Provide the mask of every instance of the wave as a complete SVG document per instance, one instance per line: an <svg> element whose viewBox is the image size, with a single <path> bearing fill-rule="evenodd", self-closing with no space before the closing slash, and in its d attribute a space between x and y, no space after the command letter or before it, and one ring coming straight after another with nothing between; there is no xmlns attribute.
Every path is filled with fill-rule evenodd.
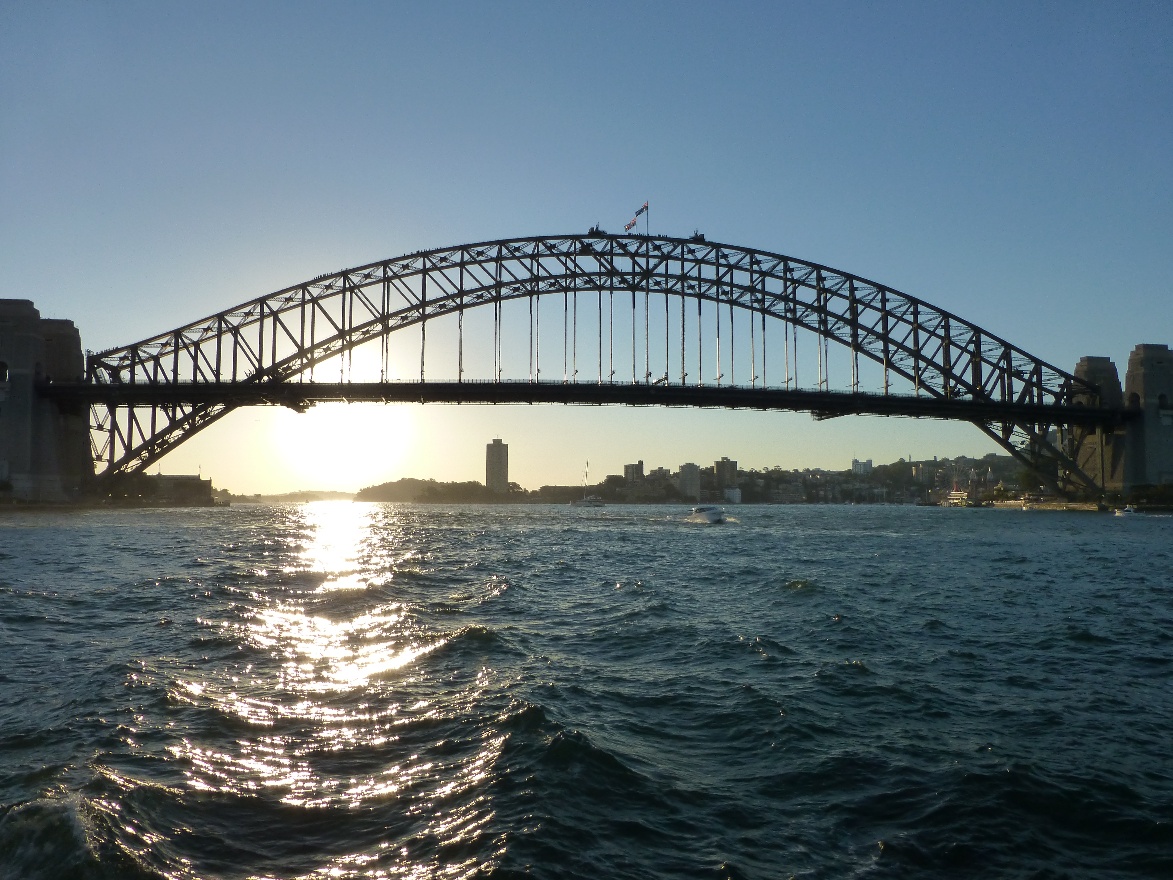
<svg viewBox="0 0 1173 880"><path fill-rule="evenodd" d="M932 528L888 528L889 521L921 522L924 512L886 508L869 531L865 511L815 511L819 528L794 528L791 511L745 509L741 528L720 535L636 520L568 521L557 512L394 510L341 573L305 569L315 533L294 513L254 508L152 520L95 512L84 548L57 533L5 549L0 636L12 642L0 684L0 878L202 878L541 877L704 877L1173 876L1168 810L1173 779L1167 770L1173 593L1151 566L1141 587L1124 569L1128 558L1169 558L1159 540L1092 565L1074 549L1096 540L1102 520L1039 521L1028 535L1006 519L933 518ZM154 539L156 554L134 552Z"/></svg>
<svg viewBox="0 0 1173 880"><path fill-rule="evenodd" d="M910 804L893 811L891 793L877 793L855 807L854 821L875 822L877 818L910 830L879 840L878 863L883 868L912 869L922 876L942 875L965 867L1000 876L1173 876L1173 827L1150 809L1131 788L1099 775L1051 775L1024 763L935 778L915 792ZM1091 837L1099 842L1094 852L1083 845Z"/></svg>
<svg viewBox="0 0 1173 880"><path fill-rule="evenodd" d="M471 624L460 628L444 636L442 642L434 653L437 660L448 658L455 659L462 668L465 661L476 657L479 666L488 661L489 657L501 652L507 655L524 656L524 652L519 651L510 639L494 628L483 624Z"/></svg>
<svg viewBox="0 0 1173 880"><path fill-rule="evenodd" d="M79 795L62 793L56 796L45 797L8 808L0 817L0 880L158 880L162 875L145 869L95 827L93 812Z"/></svg>

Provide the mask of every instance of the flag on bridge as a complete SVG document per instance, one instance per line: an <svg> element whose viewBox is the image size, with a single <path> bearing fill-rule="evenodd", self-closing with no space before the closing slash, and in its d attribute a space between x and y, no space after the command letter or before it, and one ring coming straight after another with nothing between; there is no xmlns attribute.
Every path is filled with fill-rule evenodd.
<svg viewBox="0 0 1173 880"><path fill-rule="evenodd" d="M640 216L648 211L648 203L646 200L643 205L636 211L632 220L624 226L625 232L629 232L637 225L637 221Z"/></svg>

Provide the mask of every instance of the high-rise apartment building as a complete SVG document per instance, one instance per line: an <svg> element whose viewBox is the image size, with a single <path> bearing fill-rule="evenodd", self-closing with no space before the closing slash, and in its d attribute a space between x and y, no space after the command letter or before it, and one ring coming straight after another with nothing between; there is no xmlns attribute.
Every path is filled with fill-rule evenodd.
<svg viewBox="0 0 1173 880"><path fill-rule="evenodd" d="M509 482L508 467L508 445L498 438L493 440L486 448L486 485L489 491L494 494L507 494Z"/></svg>
<svg viewBox="0 0 1173 880"><path fill-rule="evenodd" d="M713 468L716 485L717 489L722 491L727 488L736 487L738 483L738 464L736 460L732 460L726 457L722 457L720 461L715 462Z"/></svg>
<svg viewBox="0 0 1173 880"><path fill-rule="evenodd" d="M637 464L624 464L624 480L628 486L644 482L644 463L641 459Z"/></svg>
<svg viewBox="0 0 1173 880"><path fill-rule="evenodd" d="M677 478L677 489L683 498L693 501L699 501L701 489L700 470L699 466L693 463L685 463L680 466Z"/></svg>

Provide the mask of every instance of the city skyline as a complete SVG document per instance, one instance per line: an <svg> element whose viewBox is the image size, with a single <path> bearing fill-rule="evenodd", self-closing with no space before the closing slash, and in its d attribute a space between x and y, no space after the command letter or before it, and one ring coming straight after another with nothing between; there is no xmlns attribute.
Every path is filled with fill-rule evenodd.
<svg viewBox="0 0 1173 880"><path fill-rule="evenodd" d="M647 456L648 448L658 448L656 466L717 460L727 454L752 469L840 469L839 443L829 452L820 445L829 433L837 434L848 458L929 460L936 456L980 458L987 453L1006 453L969 424L915 420L927 430L912 440L883 431L884 416L850 416L822 424L806 413L665 409L661 420L642 420L648 409L610 407L623 435L605 445L592 438L588 423L581 433L561 433L557 423L549 429L535 406L474 406L347 404L321 404L304 414L274 407L275 425L238 433L238 449L226 459L214 439L199 434L148 470L153 474L197 473L212 478L216 486L243 495L312 491L357 492L360 488L405 477L457 482L485 480L484 441L472 440L473 431L490 437L516 435L509 443L513 450L509 479L525 487L580 484L586 462L592 475L622 474L624 465ZM306 451L289 439L294 436L307 437L312 448L327 449L338 435L359 453L333 458L321 479L322 468L298 473L297 464ZM287 466L285 480L261 485L249 473L249 462L270 454ZM779 425L776 445L745 441L737 452L731 449L729 437ZM414 412L433 411L435 435L410 429ZM263 415L255 408L230 415L245 425L263 425ZM382 416L383 428L371 432L365 410ZM417 444L429 446L431 456L418 458L413 450ZM803 421L817 430L810 436L802 436ZM285 426L310 422L299 433ZM568 410L592 412L599 408L562 407ZM547 453L552 447L561 450L556 457ZM486 411L470 418L469 410Z"/></svg>
<svg viewBox="0 0 1173 880"><path fill-rule="evenodd" d="M677 4L671 16L627 4L545 8L464 4L434 7L305 4L162 8L148 3L9 4L0 14L0 92L7 123L0 131L0 268L9 281L3 297L32 299L44 317L73 319L90 350L120 346L324 273L422 249L517 235L620 229L647 202L637 230L722 241L789 254L871 278L966 318L1067 371L1085 355L1109 355L1121 370L1134 344L1173 342L1170 297L1173 91L1167 60L1173 14L1163 5L994 5L962 10L925 4L867 5ZM347 489L404 476L481 479L483 464L473 437L513 436L517 483L575 483L584 461L613 474L647 448L663 448L666 461L705 461L730 453L750 464L824 468L852 458L924 457L944 450L976 457L999 449L971 425L859 417L817 421L805 414L573 407L330 404L300 414L277 407L235 411L161 460L165 473L202 473L236 492ZM353 52L341 34L384 33L395 50ZM339 139L336 128L350 119L357 134Z"/></svg>
<svg viewBox="0 0 1173 880"><path fill-rule="evenodd" d="M937 454L920 459L904 456L875 465L873 459L859 460L854 458L844 467L786 467L782 465L746 466L740 460L723 455L707 464L691 461L670 464L650 458L624 463L615 471L597 472L593 477L584 469L579 482L528 484L519 483L510 476L509 444L496 437L484 447L486 451L482 480L469 480L440 476L421 477L415 474L405 474L399 478L408 481L430 481L443 484L479 483L492 492L503 495L511 484L525 492L536 492L543 488L575 489L599 486L608 481L618 478L629 484L642 482L646 479L670 477L675 480L683 474L688 481L698 480L701 472L712 472L720 485L733 485L731 478L739 474L761 474L781 472L789 474L849 474L855 476L868 476L876 468L908 462L913 465L944 463L961 461L974 462L995 456L1005 461L1014 459L1002 450L996 450L978 457L961 454L951 456ZM330 487L306 487L282 493L240 493L227 489L232 494L245 497L251 494L295 495L301 492L336 492ZM360 486L360 491L378 487L377 482ZM227 488L216 486L217 491Z"/></svg>
<svg viewBox="0 0 1173 880"><path fill-rule="evenodd" d="M900 460L874 465L873 460L852 460L848 468L825 469L745 468L725 455L705 466L689 461L674 467L646 467L643 460L624 464L622 471L583 484L522 486L508 480L508 448L499 437L486 446L486 482L422 480L410 477L362 488L353 500L371 502L466 503L537 503L578 505L585 498L607 503L655 504L708 503L750 504L841 503L956 504L1018 498L1017 493L1038 489L1038 484L1019 463L1012 456L992 453L980 459L937 457L921 461ZM298 500L295 495L267 496L266 500Z"/></svg>

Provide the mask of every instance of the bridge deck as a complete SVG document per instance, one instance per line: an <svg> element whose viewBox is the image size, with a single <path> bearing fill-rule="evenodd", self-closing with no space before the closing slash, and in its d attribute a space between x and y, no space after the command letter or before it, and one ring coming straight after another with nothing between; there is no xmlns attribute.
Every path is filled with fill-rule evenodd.
<svg viewBox="0 0 1173 880"><path fill-rule="evenodd" d="M301 382L140 384L60 383L39 386L41 395L75 403L102 403L114 407L191 404L236 406L255 405L281 405L300 410L319 402L402 402L468 404L559 404L667 406L795 411L808 411L823 418L858 414L963 420L973 422L1005 421L1022 423L1114 427L1137 415L1132 410L975 400L967 396L951 399L937 397L710 385L706 386L508 381L468 381L456 382L311 383Z"/></svg>

